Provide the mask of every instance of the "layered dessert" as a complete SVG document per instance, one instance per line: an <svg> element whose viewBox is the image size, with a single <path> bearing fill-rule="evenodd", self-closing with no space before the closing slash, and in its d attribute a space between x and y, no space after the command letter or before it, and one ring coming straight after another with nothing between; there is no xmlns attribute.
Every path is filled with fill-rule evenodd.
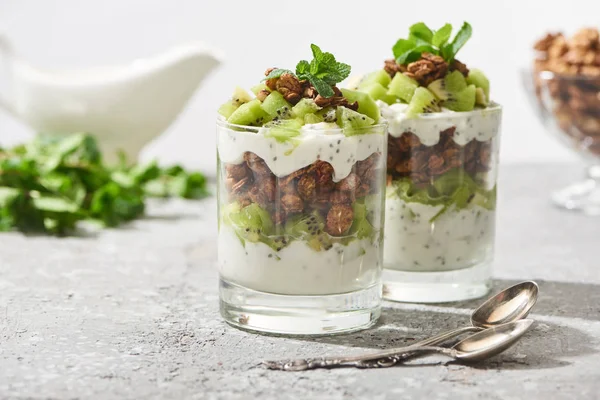
<svg viewBox="0 0 600 400"><path fill-rule="evenodd" d="M385 61L383 69L368 74L355 84L358 90L368 93L378 103L383 117L389 123L384 264L387 269L414 272L435 272L452 271L489 263L493 250L496 201L496 170L501 112L499 106L490 101L490 83L482 71L469 68L456 58L456 54L471 35L471 26L466 22L452 39L452 26L447 24L435 32L422 23L411 25L408 38L399 40L393 47L394 58Z"/></svg>
<svg viewBox="0 0 600 400"><path fill-rule="evenodd" d="M379 286L382 263L383 210L385 177L386 127L379 123L380 111L373 99L361 92L337 88L336 84L348 76L351 67L336 61L334 56L312 45L313 61L300 61L294 71L277 68L268 69L262 82L252 88L253 96L238 87L231 99L219 108L218 135L219 213L218 260L221 279L228 284L264 293L295 296L345 294Z"/></svg>

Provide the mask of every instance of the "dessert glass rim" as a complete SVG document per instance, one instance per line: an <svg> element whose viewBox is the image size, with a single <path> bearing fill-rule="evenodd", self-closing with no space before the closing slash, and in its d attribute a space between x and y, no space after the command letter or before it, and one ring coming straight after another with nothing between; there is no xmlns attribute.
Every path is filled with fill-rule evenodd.
<svg viewBox="0 0 600 400"><path fill-rule="evenodd" d="M484 108L475 109L470 111L463 111L441 112L425 113L421 113L410 119L426 119L428 120L437 119L460 118L483 114L493 114L500 113L504 107L498 103L494 102L490 102L488 106Z"/></svg>
<svg viewBox="0 0 600 400"><path fill-rule="evenodd" d="M305 125L298 129L291 129L284 127L273 127L263 126L261 127L245 125L232 124L223 119L218 117L216 121L218 126L224 128L235 128L239 133L246 132L261 133L266 132L273 128L283 131L302 131ZM337 127L331 128L327 127L319 128L314 126L315 124L310 124L312 127L303 131L323 131L332 132L327 135L336 134L343 134L347 131L351 131L355 136L357 132L365 131L366 132L376 128L386 128L389 123L383 118L376 124L363 127L348 129Z"/></svg>
<svg viewBox="0 0 600 400"><path fill-rule="evenodd" d="M547 70L543 70L539 71L531 70L532 73L537 75L540 78L547 81L555 79L559 79L567 81L569 80L576 81L600 81L600 76L588 76L579 74L577 75L571 75L558 73Z"/></svg>

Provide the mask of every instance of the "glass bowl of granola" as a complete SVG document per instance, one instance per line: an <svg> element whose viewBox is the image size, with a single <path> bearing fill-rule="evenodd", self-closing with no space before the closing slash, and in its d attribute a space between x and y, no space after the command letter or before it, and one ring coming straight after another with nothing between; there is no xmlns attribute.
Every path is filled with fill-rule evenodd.
<svg viewBox="0 0 600 400"><path fill-rule="evenodd" d="M562 142L582 156L589 163L586 179L553 193L552 198L555 204L566 209L577 210L590 215L600 215L600 37L598 29L585 27L567 39L562 33L548 34L535 44L536 56L532 70L526 71L524 82L538 115L544 126Z"/></svg>
<svg viewBox="0 0 600 400"><path fill-rule="evenodd" d="M456 53L471 35L471 26L466 22L451 41L452 28L448 23L435 32L420 22L410 27L408 39L399 39L393 49L395 59L385 61L384 68L367 75L355 85L376 99L384 119L388 121L388 139L384 263L384 297L390 300L427 303L455 301L484 296L490 288L495 232L496 186L500 128L502 107L490 101L489 82L483 72L469 68L455 58Z"/></svg>
<svg viewBox="0 0 600 400"><path fill-rule="evenodd" d="M375 323L380 313L385 169L387 138L385 123L379 121L379 109L373 100L363 93L338 88L334 85L348 75L349 67L313 45L313 72L303 69L308 62L300 61L295 72L272 68L266 71L265 81L252 89L256 98L237 88L233 97L220 108L217 123L219 230L218 243L221 313L227 322L240 328L279 334L320 335L351 331L368 327Z"/></svg>

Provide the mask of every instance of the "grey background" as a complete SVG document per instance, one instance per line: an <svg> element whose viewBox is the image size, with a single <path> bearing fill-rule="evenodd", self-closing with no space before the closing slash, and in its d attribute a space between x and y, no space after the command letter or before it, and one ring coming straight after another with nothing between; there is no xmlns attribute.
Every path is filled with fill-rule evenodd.
<svg viewBox="0 0 600 400"><path fill-rule="evenodd" d="M85 237L58 239L13 234L0 234L0 398L15 399L159 399L331 399L466 398L505 399L600 399L600 275L597 254L600 235L600 220L554 209L548 202L548 190L579 174L580 169L557 166L509 166L501 170L495 290L525 279L536 279L542 292L532 316L538 322L516 347L478 366L465 366L435 357L391 369L373 370L337 369L296 373L268 371L257 365L264 359L352 353L404 344L434 333L467 324L470 311L481 301L436 305L424 305L385 303L383 316L375 329L347 335L314 339L287 339L244 332L228 326L218 316L215 200L193 202L173 201L152 203L148 217L124 227Z"/></svg>

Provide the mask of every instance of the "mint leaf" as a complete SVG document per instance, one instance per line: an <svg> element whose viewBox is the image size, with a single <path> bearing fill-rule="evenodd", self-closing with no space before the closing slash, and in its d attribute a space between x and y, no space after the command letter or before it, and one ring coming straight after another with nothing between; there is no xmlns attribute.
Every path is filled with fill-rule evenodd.
<svg viewBox="0 0 600 400"><path fill-rule="evenodd" d="M392 48L394 56L398 62L398 63L402 64L402 62L398 61L399 58L405 54L409 53L411 51L416 47L416 43L414 40L408 39L399 39L396 43Z"/></svg>
<svg viewBox="0 0 600 400"><path fill-rule="evenodd" d="M285 69L280 69L278 68L273 70L260 82L275 78L279 78L282 75L286 73L293 74L293 72L289 70Z"/></svg>
<svg viewBox="0 0 600 400"><path fill-rule="evenodd" d="M427 26L424 22L420 22L412 25L409 29L409 37L415 38L427 43L432 44L433 32Z"/></svg>
<svg viewBox="0 0 600 400"><path fill-rule="evenodd" d="M323 53L320 48L316 45L315 44L311 44L311 49L315 60L320 61L321 56L322 58Z"/></svg>
<svg viewBox="0 0 600 400"><path fill-rule="evenodd" d="M323 52L317 45L311 43L311 48L313 55L313 59L309 62L305 60L300 61L296 67L296 76L301 80L305 79L309 80L319 94L324 97L330 97L334 94L332 86L342 81L350 75L351 68L348 64L337 62L333 54L327 52Z"/></svg>
<svg viewBox="0 0 600 400"><path fill-rule="evenodd" d="M396 61L400 64L407 64L416 61L421 57L422 53L427 52L434 54L438 53L437 49L436 49L430 45L423 45L410 50L398 57Z"/></svg>
<svg viewBox="0 0 600 400"><path fill-rule="evenodd" d="M296 75L299 77L306 73L310 73L310 70L311 66L309 62L305 60L302 60L297 64L296 69Z"/></svg>
<svg viewBox="0 0 600 400"><path fill-rule="evenodd" d="M322 79L312 75L308 75L307 78L321 96L328 98L334 95L334 90L330 87L332 86Z"/></svg>
<svg viewBox="0 0 600 400"><path fill-rule="evenodd" d="M452 25L447 23L445 25L434 33L431 43L436 47L441 48L449 39L451 35L452 31Z"/></svg>
<svg viewBox="0 0 600 400"><path fill-rule="evenodd" d="M472 28L470 24L466 22L464 22L461 28L454 38L450 44L445 46L447 54L446 61L451 62L458 52L470 38L472 34Z"/></svg>

